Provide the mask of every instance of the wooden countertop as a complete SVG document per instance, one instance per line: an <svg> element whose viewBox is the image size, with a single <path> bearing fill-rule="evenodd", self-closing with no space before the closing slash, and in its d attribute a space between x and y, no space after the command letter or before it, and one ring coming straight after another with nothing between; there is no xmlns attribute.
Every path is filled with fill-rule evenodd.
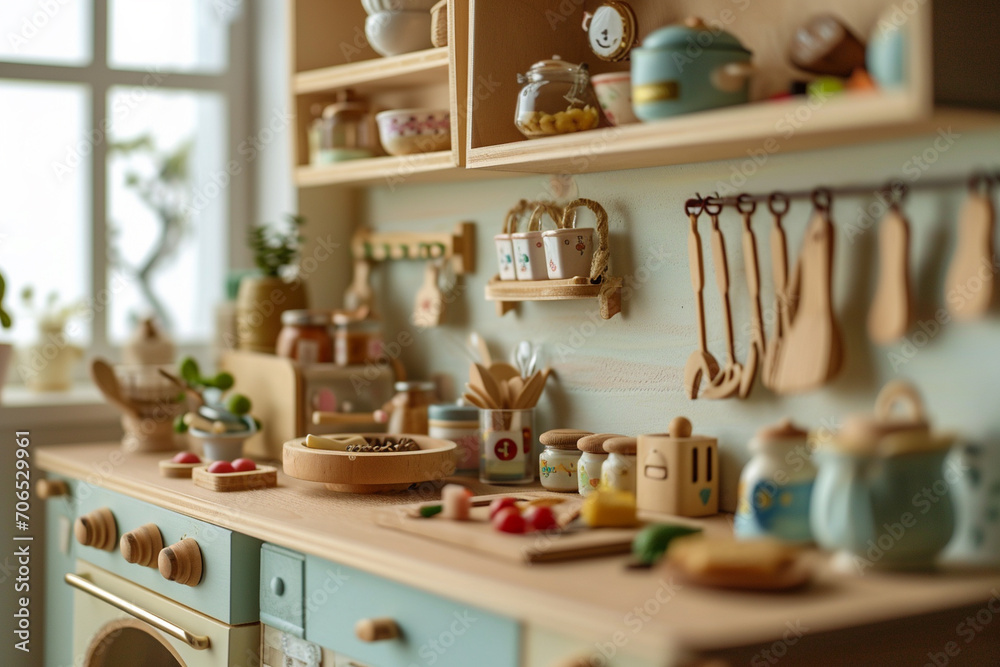
<svg viewBox="0 0 1000 667"><path fill-rule="evenodd" d="M667 578L661 570L626 570L624 556L534 565L508 563L373 524L373 513L389 506L433 499L410 493L387 495L345 495L326 491L320 484L298 481L279 472L278 488L223 494L196 487L191 480L161 478L156 464L167 454L125 454L117 443L39 448L36 457L41 469L89 482L238 532L304 552L566 634L578 634L584 646L611 640L617 631L627 638L627 653L665 658L686 651L707 651L774 641L797 619L814 634L986 602L1000 585L1000 573L881 574L869 571L863 576L847 576L823 567L814 586L794 594L738 593L678 586L664 604ZM704 523L709 532L729 531L729 514ZM493 487L462 479L478 493L512 492L511 487Z"/></svg>

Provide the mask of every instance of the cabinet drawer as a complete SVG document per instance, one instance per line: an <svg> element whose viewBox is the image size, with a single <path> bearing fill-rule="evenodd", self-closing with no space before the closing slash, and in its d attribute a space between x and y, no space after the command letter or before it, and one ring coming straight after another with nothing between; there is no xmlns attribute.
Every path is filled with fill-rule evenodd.
<svg viewBox="0 0 1000 667"><path fill-rule="evenodd" d="M261 622L300 638L304 637L304 605L303 601L304 581L304 557L300 554L275 545L263 544L261 548L260 609Z"/></svg>
<svg viewBox="0 0 1000 667"><path fill-rule="evenodd" d="M640 659L627 653L630 631L621 631L617 639L612 631L605 637L594 637L590 641L529 625L524 631L524 654L523 667L565 667L571 665L601 665L605 667L659 667L666 664L665 657L655 661ZM616 645L615 639L623 640Z"/></svg>
<svg viewBox="0 0 1000 667"><path fill-rule="evenodd" d="M519 664L520 628L516 621L318 558L306 556L306 639L362 662L383 667L404 667L433 664L437 667L468 667L472 665L489 665L493 667L515 667ZM355 634L355 625L362 619L391 618L401 631L398 638L364 643Z"/></svg>

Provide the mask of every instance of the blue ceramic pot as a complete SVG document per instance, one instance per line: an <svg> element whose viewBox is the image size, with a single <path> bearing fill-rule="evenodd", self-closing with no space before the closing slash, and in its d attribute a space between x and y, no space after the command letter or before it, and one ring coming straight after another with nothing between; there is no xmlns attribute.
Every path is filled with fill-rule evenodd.
<svg viewBox="0 0 1000 667"><path fill-rule="evenodd" d="M632 96L635 115L645 121L666 118L687 113L744 103L748 101L749 76L752 72L751 54L731 33L711 28L699 19L688 19L685 24L664 27L650 34L641 47L631 50Z"/></svg>

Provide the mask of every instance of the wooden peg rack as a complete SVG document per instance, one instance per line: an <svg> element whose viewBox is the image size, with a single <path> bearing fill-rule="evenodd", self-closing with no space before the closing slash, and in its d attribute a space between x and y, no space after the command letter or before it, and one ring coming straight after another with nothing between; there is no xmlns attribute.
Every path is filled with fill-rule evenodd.
<svg viewBox="0 0 1000 667"><path fill-rule="evenodd" d="M454 272L458 275L475 272L475 224L471 222L460 222L453 233L441 232L384 232L378 233L366 228L359 229L353 236L351 246L352 257L356 260L378 261L401 260L425 260L450 259Z"/></svg>

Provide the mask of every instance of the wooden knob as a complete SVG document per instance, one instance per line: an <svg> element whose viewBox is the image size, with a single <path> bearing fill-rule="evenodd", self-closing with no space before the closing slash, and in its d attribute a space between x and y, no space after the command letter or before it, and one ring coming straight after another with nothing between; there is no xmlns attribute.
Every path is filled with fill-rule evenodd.
<svg viewBox="0 0 1000 667"><path fill-rule="evenodd" d="M669 435L674 438L687 438L691 437L692 431L692 426L689 420L684 417L676 417L671 422L668 429Z"/></svg>
<svg viewBox="0 0 1000 667"><path fill-rule="evenodd" d="M40 479L36 484L36 494L39 498L44 500L61 496L69 495L69 488L66 482L58 479Z"/></svg>
<svg viewBox="0 0 1000 667"><path fill-rule="evenodd" d="M158 557L158 568L161 574L165 579L194 587L200 582L202 573L202 557L200 549L196 541L191 538L186 538L161 550Z"/></svg>
<svg viewBox="0 0 1000 667"><path fill-rule="evenodd" d="M122 535L120 542L120 551L123 557L127 562L147 567L158 568L158 556L163 547L162 537L157 525L149 523Z"/></svg>
<svg viewBox="0 0 1000 667"><path fill-rule="evenodd" d="M108 551L113 551L117 542L117 528L114 516L109 508L103 507L77 518L74 525L74 531L77 541L82 545Z"/></svg>
<svg viewBox="0 0 1000 667"><path fill-rule="evenodd" d="M357 622L355 626L355 634L361 641L370 642L389 640L396 638L400 635L400 630L396 622L390 618L375 618L373 619L362 619Z"/></svg>

